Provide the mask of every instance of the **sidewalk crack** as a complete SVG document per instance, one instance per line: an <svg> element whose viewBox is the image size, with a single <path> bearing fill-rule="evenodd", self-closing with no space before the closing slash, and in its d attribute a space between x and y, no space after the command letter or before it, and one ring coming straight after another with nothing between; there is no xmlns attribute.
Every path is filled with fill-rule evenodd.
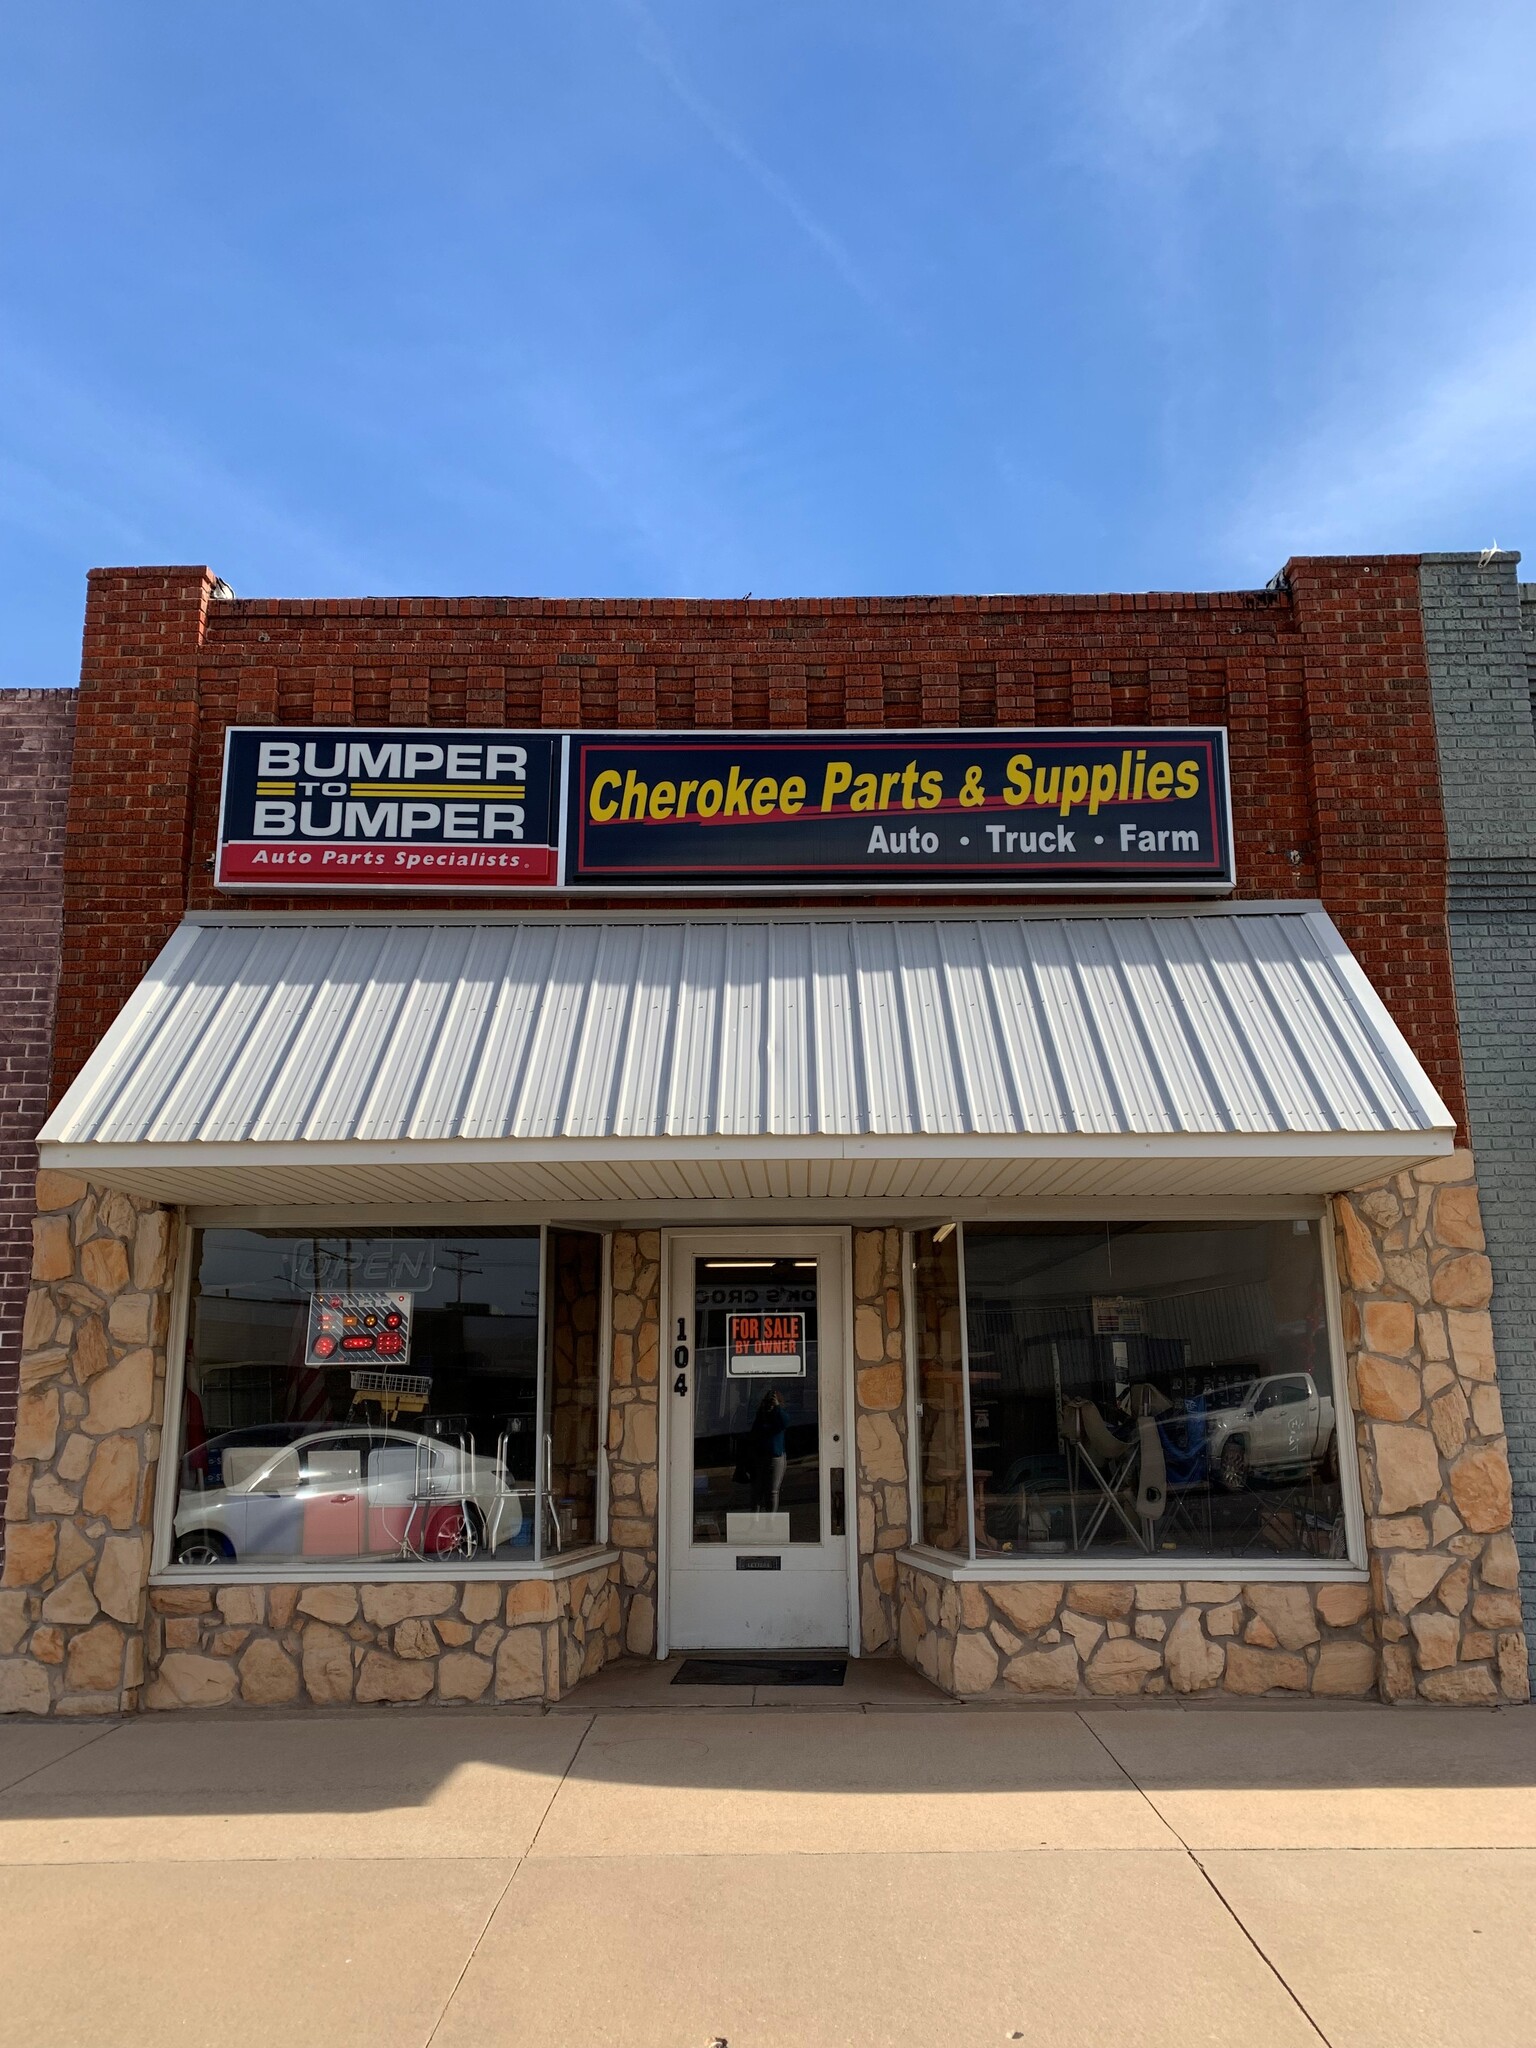
<svg viewBox="0 0 1536 2048"><path fill-rule="evenodd" d="M494 1898L422 2048L431 2048L494 1919L517 1877L530 1859L545 1822L595 1724L596 1715L591 1715L565 1766L523 1854L515 1860L504 1884Z"/></svg>
<svg viewBox="0 0 1536 2048"><path fill-rule="evenodd" d="M1136 1780L1124 1763L1103 1739L1099 1731L1079 1709L1076 1716L1127 1783L1142 1798L1156 1818L1171 1834L1240 1934L1324 2048L1334 2048L1329 2038L1259 1942L1246 1925L1201 1860L1170 1819Z"/></svg>

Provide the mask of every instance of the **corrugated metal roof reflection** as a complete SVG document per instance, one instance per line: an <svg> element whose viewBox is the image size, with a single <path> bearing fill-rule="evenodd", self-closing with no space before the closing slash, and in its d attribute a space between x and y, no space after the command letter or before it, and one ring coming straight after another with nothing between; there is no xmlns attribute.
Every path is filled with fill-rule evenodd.
<svg viewBox="0 0 1536 2048"><path fill-rule="evenodd" d="M522 923L187 924L176 935L48 1126L50 1142L147 1145L544 1140L755 1140L797 1138L1411 1133L1448 1127L1449 1117L1326 916L1301 906L1247 914L862 918L794 916L550 920Z"/></svg>

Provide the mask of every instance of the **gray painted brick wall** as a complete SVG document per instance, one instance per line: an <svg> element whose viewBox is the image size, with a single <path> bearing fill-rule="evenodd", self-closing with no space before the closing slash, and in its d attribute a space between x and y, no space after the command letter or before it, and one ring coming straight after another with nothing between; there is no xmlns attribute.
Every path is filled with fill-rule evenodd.
<svg viewBox="0 0 1536 2048"><path fill-rule="evenodd" d="M1449 909L1469 1122L1495 1279L1493 1309L1504 1417L1509 1440L1526 1630L1536 1668L1536 721L1536 586L1517 584L1518 555L1501 554L1485 564L1476 554L1422 556L1420 580L1424 630L1432 684L1450 856Z"/></svg>

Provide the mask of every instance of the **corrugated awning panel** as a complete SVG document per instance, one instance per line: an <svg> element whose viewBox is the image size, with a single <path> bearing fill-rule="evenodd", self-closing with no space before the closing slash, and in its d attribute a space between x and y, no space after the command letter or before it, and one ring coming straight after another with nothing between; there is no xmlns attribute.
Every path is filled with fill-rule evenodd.
<svg viewBox="0 0 1536 2048"><path fill-rule="evenodd" d="M1447 1131L1452 1121L1325 914L1300 905L1246 914L1055 916L582 918L525 922L189 923L177 933L46 1127L53 1145L401 1144L643 1140L753 1145L769 1140L1331 1135Z"/></svg>

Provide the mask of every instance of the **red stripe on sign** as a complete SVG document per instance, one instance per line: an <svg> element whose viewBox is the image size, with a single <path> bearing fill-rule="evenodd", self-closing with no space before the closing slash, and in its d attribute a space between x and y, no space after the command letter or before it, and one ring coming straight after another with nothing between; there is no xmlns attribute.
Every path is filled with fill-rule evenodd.
<svg viewBox="0 0 1536 2048"><path fill-rule="evenodd" d="M322 883L327 887L398 885L451 888L553 886L557 870L555 849L542 846L455 846L374 841L365 846L233 841L220 848L217 882L291 887Z"/></svg>

